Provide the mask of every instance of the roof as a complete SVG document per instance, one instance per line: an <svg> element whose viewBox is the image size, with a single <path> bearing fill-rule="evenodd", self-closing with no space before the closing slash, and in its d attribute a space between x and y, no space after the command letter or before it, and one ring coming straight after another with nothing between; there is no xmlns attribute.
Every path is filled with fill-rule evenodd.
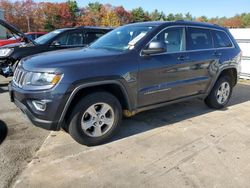
<svg viewBox="0 0 250 188"><path fill-rule="evenodd" d="M209 23L202 22L198 22L183 20L178 20L176 21L155 21L143 22L133 23L130 25L147 26L160 26L177 25L185 25L194 26L207 27L211 28L226 29L218 25Z"/></svg>
<svg viewBox="0 0 250 188"><path fill-rule="evenodd" d="M91 26L79 26L75 28L86 29L90 29L103 30L112 30L115 28L109 27L105 27Z"/></svg>
<svg viewBox="0 0 250 188"><path fill-rule="evenodd" d="M115 28L107 27L103 27L89 26L79 26L77 27L67 28L55 29L63 32L66 31L79 29L92 30L103 30L110 31L114 29Z"/></svg>

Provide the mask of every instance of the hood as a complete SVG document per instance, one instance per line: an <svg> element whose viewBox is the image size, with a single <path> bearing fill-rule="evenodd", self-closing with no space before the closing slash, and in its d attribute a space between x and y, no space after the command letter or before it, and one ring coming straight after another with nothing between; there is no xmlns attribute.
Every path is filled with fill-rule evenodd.
<svg viewBox="0 0 250 188"><path fill-rule="evenodd" d="M1 19L0 20L0 25L1 25L14 33L23 38L28 42L30 42L34 44L35 44L35 40L34 42L33 40L28 38L24 33L19 30L19 29L5 21Z"/></svg>
<svg viewBox="0 0 250 188"><path fill-rule="evenodd" d="M31 43L17 42L19 43L15 43L7 44L3 46L0 47L4 48L9 48L22 47L35 46L33 45L35 44Z"/></svg>
<svg viewBox="0 0 250 188"><path fill-rule="evenodd" d="M48 68L56 69L62 67L72 66L81 64L92 63L96 63L105 62L113 60L116 57L123 53L123 52L116 51L103 49L80 48L71 48L73 49L68 49L55 51L47 52L38 54L24 58L21 63L25 70L36 71L44 69L50 69Z"/></svg>
<svg viewBox="0 0 250 188"><path fill-rule="evenodd" d="M14 43L18 42L20 42L16 39L11 40L13 39L7 39L5 40L0 40L0 46L5 46L5 45Z"/></svg>

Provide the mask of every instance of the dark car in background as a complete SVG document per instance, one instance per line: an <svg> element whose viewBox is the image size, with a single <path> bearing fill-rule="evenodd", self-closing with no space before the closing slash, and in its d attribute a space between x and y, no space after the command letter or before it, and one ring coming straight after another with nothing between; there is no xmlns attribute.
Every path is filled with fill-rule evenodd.
<svg viewBox="0 0 250 188"><path fill-rule="evenodd" d="M119 27L99 39L87 48L78 48L45 53L27 57L21 61L15 71L13 79L9 86L11 100L27 115L34 125L51 130L65 129L78 143L89 145L101 144L111 138L118 129L122 119L122 111L125 116L131 116L139 112L194 98L201 98L210 108L220 109L226 106L231 96L234 87L237 83L239 74L241 57L241 50L228 30L217 25L184 21L174 22L155 22L137 23Z"/></svg>
<svg viewBox="0 0 250 188"><path fill-rule="evenodd" d="M8 27L8 29L16 33L23 38L24 42L22 43L18 43L14 44L6 45L0 48L0 74L6 77L12 76L13 72L14 64L18 64L16 63L23 58L31 55L48 51L58 50L67 48L84 47L88 45L94 41L108 32L112 30L112 28L97 27L85 26L81 26L73 28L65 28L56 30L46 34L34 40L30 38L24 34L14 27L2 20L0 24L4 23L4 26Z"/></svg>

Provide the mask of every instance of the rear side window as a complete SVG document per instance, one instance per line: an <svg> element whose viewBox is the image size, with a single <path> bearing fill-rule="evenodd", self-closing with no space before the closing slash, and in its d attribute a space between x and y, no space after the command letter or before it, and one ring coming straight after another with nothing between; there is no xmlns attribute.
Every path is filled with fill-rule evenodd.
<svg viewBox="0 0 250 188"><path fill-rule="evenodd" d="M214 44L216 48L232 47L233 46L231 41L226 33L221 31L212 31L213 34Z"/></svg>
<svg viewBox="0 0 250 188"><path fill-rule="evenodd" d="M206 29L195 28L189 27L188 30L188 37L187 35L188 41L188 50L195 50L208 49L213 48L212 38L211 35L210 30Z"/></svg>

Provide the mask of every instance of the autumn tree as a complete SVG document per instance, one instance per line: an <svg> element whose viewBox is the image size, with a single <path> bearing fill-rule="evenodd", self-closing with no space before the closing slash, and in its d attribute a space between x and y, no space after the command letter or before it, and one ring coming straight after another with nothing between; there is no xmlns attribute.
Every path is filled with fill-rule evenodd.
<svg viewBox="0 0 250 188"><path fill-rule="evenodd" d="M235 17L230 18L224 21L224 26L230 28L240 28L243 24L241 18L239 16L235 16Z"/></svg>
<svg viewBox="0 0 250 188"><path fill-rule="evenodd" d="M118 17L113 10L112 11L108 11L105 13L106 14L102 16L101 21L101 26L108 26L115 27L120 26L120 22Z"/></svg>
<svg viewBox="0 0 250 188"><path fill-rule="evenodd" d="M196 21L201 22L208 22L208 18L206 16L202 16L197 18L196 17Z"/></svg>
<svg viewBox="0 0 250 188"><path fill-rule="evenodd" d="M119 20L119 23L120 25L130 23L132 20L132 14L124 9L124 7L120 6L114 8L114 12L117 16Z"/></svg>
<svg viewBox="0 0 250 188"><path fill-rule="evenodd" d="M64 0L67 1L63 3L41 2L37 2L34 0L0 0L0 7L4 12L5 19L25 32L30 31L50 31L58 28L69 27L73 27L77 25L100 26L118 26L133 22L156 21L160 20L165 21L188 20L194 20L202 22L208 22L227 27L250 27L250 13L245 13L228 18L226 17L220 17L208 18L205 16L195 18L189 13L184 14L180 13L175 14L171 13L167 15L156 9L150 13L146 11L141 7L136 8L130 11L126 10L121 6L116 7L109 4L102 4L98 2L89 3L87 6L78 8L76 0Z"/></svg>

